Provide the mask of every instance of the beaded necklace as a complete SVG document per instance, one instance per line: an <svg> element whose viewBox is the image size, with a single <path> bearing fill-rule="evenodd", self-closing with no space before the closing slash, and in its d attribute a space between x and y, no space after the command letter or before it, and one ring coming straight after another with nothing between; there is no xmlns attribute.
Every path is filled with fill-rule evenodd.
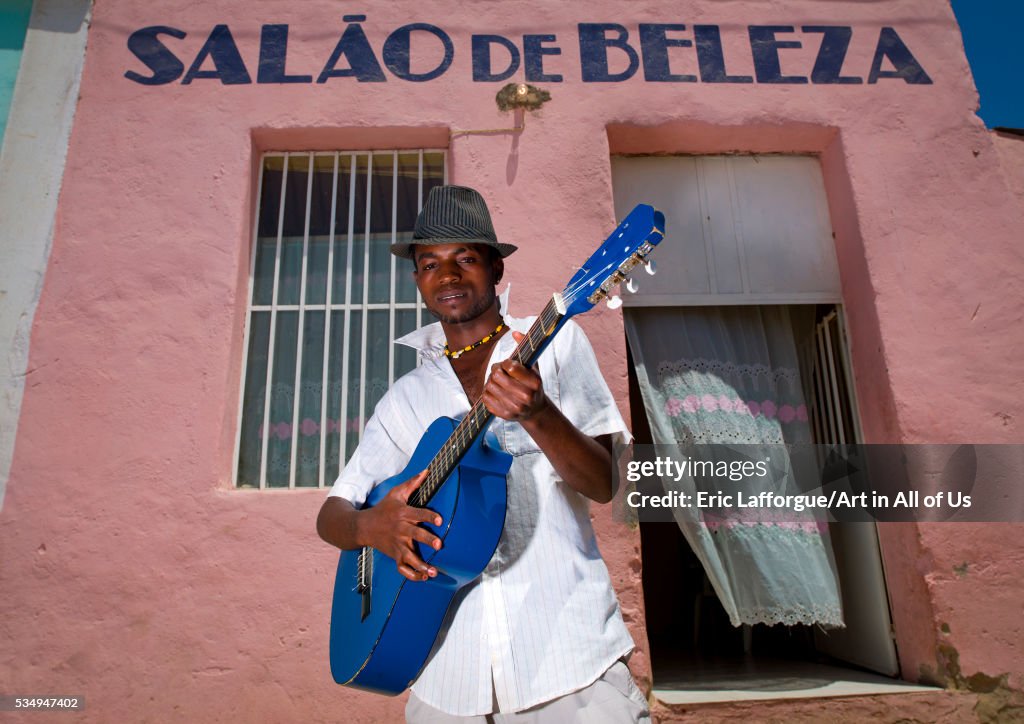
<svg viewBox="0 0 1024 724"><path fill-rule="evenodd" d="M445 356L451 359L457 359L465 353L470 351L488 342L505 328L505 322L502 320L493 331L488 334L478 341L454 352L450 350L447 342L444 347L444 352Z"/></svg>

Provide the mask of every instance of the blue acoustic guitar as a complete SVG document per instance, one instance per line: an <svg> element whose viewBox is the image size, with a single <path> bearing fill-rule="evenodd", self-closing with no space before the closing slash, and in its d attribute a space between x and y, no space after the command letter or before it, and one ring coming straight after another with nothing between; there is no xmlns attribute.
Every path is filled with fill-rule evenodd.
<svg viewBox="0 0 1024 724"><path fill-rule="evenodd" d="M438 570L437 577L413 583L398 573L394 560L372 548L342 551L335 580L330 637L330 661L333 677L338 683L389 695L401 693L415 680L427 660L455 594L481 574L496 549L505 520L507 491L505 477L513 459L484 434L493 417L479 400L461 421L444 417L436 419L424 433L405 470L373 487L365 506L374 506L392 489L426 468L429 472L418 490L410 498L409 505L434 509L443 519L441 527L426 526L443 541L439 551L416 542L418 556ZM587 311L607 296L663 239L665 225L664 214L647 205L638 205L573 276L563 292L554 295L512 355L525 366L531 366L563 323L573 316ZM622 303L617 296L607 299L613 309Z"/></svg>

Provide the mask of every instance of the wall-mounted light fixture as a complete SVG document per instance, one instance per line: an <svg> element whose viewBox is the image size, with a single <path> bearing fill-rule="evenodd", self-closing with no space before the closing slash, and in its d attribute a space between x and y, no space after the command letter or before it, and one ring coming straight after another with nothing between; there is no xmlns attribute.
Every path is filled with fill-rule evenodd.
<svg viewBox="0 0 1024 724"><path fill-rule="evenodd" d="M499 110L506 111L521 108L527 110L537 110L546 102L551 99L550 93L544 90L525 83L509 83L496 94L496 102Z"/></svg>
<svg viewBox="0 0 1024 724"><path fill-rule="evenodd" d="M512 132L522 132L525 127L526 111L530 111L540 109L544 103L552 99L549 92L526 83L509 83L499 90L495 98L499 110L504 111L515 110L519 121L516 126L509 128L462 130L454 130L449 133L451 138L462 135L507 133Z"/></svg>

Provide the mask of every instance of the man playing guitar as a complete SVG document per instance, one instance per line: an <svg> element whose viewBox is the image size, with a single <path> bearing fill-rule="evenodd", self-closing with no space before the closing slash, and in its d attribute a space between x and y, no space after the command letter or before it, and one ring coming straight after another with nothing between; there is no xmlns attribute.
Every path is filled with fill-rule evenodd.
<svg viewBox="0 0 1024 724"><path fill-rule="evenodd" d="M378 405L351 460L346 465L319 514L316 530L325 541L344 550L373 547L394 560L400 573L416 586L440 573L417 554L414 541L439 549L443 542L420 523L442 524L437 512L406 504L427 475L425 471L398 486L372 508L361 507L373 485L402 470L425 427L440 415L459 417L479 398L497 419L491 429L503 449L514 457L509 473L506 521L496 552L480 577L456 595L429 660L413 685L406 712L409 722L443 721L618 722L650 721L647 706L622 660L633 648L590 525L588 499L604 504L613 497L611 445L628 434L584 334L570 321L532 369L508 357L532 321L511 318L495 294L504 270L503 258L517 248L497 241L484 200L472 189L444 185L432 190L419 216L412 241L391 246L393 254L413 260L415 281L426 307L439 321L397 340L419 349L421 365L397 381Z"/></svg>

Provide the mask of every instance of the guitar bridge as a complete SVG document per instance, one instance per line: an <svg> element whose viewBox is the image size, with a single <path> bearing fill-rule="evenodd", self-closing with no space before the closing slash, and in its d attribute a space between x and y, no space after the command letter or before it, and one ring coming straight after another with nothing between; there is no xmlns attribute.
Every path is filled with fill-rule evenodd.
<svg viewBox="0 0 1024 724"><path fill-rule="evenodd" d="M357 579L356 592L361 595L361 620L365 620L369 614L371 609L371 597L373 566L373 548L363 547L359 554L357 568Z"/></svg>

